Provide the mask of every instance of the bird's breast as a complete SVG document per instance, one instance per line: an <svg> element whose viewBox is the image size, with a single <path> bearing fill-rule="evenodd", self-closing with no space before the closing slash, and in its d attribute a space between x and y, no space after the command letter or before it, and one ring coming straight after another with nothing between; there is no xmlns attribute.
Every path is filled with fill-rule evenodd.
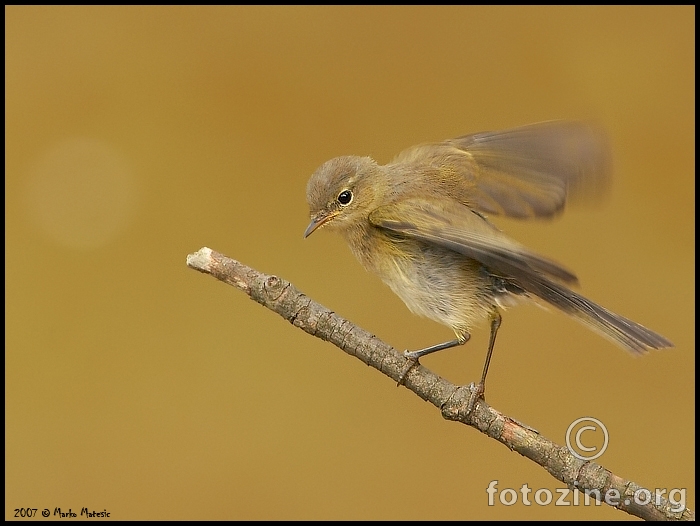
<svg viewBox="0 0 700 526"><path fill-rule="evenodd" d="M413 313L432 319L452 328L457 332L469 332L475 324L487 318L494 304L491 283L482 265L478 262L446 248L398 235L371 226L345 236L352 251L365 269L378 275L404 302Z"/></svg>

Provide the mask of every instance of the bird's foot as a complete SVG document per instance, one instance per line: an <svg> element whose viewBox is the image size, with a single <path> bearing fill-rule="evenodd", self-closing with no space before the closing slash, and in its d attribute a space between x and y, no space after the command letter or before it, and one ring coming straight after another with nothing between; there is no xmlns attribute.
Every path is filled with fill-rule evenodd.
<svg viewBox="0 0 700 526"><path fill-rule="evenodd" d="M397 386L403 385L406 376L411 369L415 366L419 364L418 357L419 356L415 356L416 351L410 351L406 350L403 354L407 358L407 362L399 376L397 382Z"/></svg>
<svg viewBox="0 0 700 526"><path fill-rule="evenodd" d="M471 394L467 406L467 414L471 414L478 400L485 400L484 395L484 384L482 383L477 384L471 383L469 387Z"/></svg>

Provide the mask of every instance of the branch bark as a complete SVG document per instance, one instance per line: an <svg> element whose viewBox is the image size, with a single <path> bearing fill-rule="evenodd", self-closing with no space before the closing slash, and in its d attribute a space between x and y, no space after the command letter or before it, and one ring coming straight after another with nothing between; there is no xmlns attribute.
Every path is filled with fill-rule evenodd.
<svg viewBox="0 0 700 526"><path fill-rule="evenodd" d="M491 407L483 400L479 400L471 412L466 411L472 386L455 386L419 364L410 367L411 362L397 350L299 292L292 284L276 276L264 274L205 247L187 257L187 266L210 275L244 292L252 299L280 315L295 326L312 335L327 341L398 382L403 374L402 385L439 409L444 418L471 426L536 463L570 488L588 493L609 505L645 520L694 520L694 512L687 508L674 512L674 505L665 498L613 473L596 463L579 459L565 447L552 442L535 431Z"/></svg>

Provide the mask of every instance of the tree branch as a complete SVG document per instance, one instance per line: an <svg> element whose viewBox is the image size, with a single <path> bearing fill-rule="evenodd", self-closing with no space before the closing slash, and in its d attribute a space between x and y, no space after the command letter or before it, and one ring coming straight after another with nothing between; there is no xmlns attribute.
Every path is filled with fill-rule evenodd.
<svg viewBox="0 0 700 526"><path fill-rule="evenodd" d="M203 248L187 257L187 265L241 290L259 303L275 312L297 327L312 335L327 341L398 382L403 373L402 384L421 398L437 407L445 419L456 421L473 427L541 466L555 478L567 484L570 489L578 489L616 508L646 520L694 520L694 512L686 508L682 511L674 511L674 504L632 482L614 474L596 463L578 459L565 447L552 442L537 432L492 408L483 400L478 401L471 413L466 410L472 387L457 386L445 380L419 364L410 367L411 362L392 347L299 292L292 284L276 276L263 274L208 248Z"/></svg>

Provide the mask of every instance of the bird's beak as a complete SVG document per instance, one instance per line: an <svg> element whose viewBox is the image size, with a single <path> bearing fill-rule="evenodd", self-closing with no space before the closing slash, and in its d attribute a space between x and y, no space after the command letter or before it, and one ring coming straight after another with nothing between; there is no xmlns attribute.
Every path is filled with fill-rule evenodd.
<svg viewBox="0 0 700 526"><path fill-rule="evenodd" d="M321 212L314 217L312 219L304 233L304 238L308 237L312 233L317 229L334 218L337 214L337 212L327 212L323 211L325 212Z"/></svg>

